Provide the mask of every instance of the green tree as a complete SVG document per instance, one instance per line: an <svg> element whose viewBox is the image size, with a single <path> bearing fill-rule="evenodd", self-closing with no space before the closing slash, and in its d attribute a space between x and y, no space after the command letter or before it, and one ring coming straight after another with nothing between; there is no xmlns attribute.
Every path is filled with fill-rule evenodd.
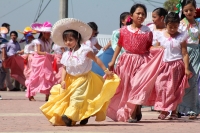
<svg viewBox="0 0 200 133"><path fill-rule="evenodd" d="M179 2L179 0L166 0L163 6L164 6L165 9L171 12L172 11L176 11L177 10L176 6Z"/></svg>

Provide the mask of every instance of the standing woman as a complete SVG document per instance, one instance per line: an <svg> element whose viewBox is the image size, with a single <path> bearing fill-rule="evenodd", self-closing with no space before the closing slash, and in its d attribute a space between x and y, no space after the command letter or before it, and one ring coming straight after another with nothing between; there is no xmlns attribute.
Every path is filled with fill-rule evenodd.
<svg viewBox="0 0 200 133"><path fill-rule="evenodd" d="M42 23L44 24L36 23L35 23L31 25L32 29L38 31L36 32L41 32L37 40L36 38L33 42L35 46L35 52L32 58L32 64L31 62L32 70L32 71L29 78L26 82L27 90L26 96L28 97L30 101L35 101L34 97L38 92L46 95L45 101L47 101L50 93L50 89L55 83L55 73L54 75L53 70L52 63L54 58L53 57L50 53L51 51L52 41L50 37L51 35L51 30L52 26L51 23L47 22Z"/></svg>

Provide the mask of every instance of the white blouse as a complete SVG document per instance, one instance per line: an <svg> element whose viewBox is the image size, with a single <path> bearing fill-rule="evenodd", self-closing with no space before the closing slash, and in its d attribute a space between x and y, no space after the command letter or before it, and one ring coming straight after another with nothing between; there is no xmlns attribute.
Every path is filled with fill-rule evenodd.
<svg viewBox="0 0 200 133"><path fill-rule="evenodd" d="M155 30L155 24L152 24L148 26L152 32L153 34L153 38L152 45L155 46L157 44L158 40L158 38L159 34L163 34L160 32L164 32L163 31L157 30Z"/></svg>
<svg viewBox="0 0 200 133"><path fill-rule="evenodd" d="M50 38L49 41L44 43L41 39L35 39L34 41L33 39L34 46L35 44L35 50L37 53L37 49L36 45L41 45L41 52L46 52L50 53L51 51L52 41Z"/></svg>
<svg viewBox="0 0 200 133"><path fill-rule="evenodd" d="M200 22L197 22L197 24L193 24L192 27L190 27L191 34L194 36L198 37L200 34ZM187 25L183 23L180 23L179 28L179 32L187 32L188 34ZM188 36L187 43L188 44L199 44L199 39L195 40L193 40L191 36Z"/></svg>
<svg viewBox="0 0 200 133"><path fill-rule="evenodd" d="M138 33L141 34L145 34L147 32L151 31L149 27L142 25L143 26L139 29ZM127 28L130 32L135 33L136 31L137 30L132 29L131 25L128 25Z"/></svg>
<svg viewBox="0 0 200 133"><path fill-rule="evenodd" d="M93 49L93 51L99 50L94 46L98 43L98 41L96 37L92 37L91 39L86 41L84 44L85 44Z"/></svg>
<svg viewBox="0 0 200 133"><path fill-rule="evenodd" d="M161 32L160 36L158 36L158 42L160 42L160 46L164 47L165 48L164 51L163 61L166 62L175 61L181 59L182 59L181 43L186 40L187 40L188 36L188 34L182 33L181 33L174 38L169 38L165 37L164 32Z"/></svg>
<svg viewBox="0 0 200 133"><path fill-rule="evenodd" d="M61 63L62 64L65 66L66 66L66 72L71 75L76 76L81 75L87 73L91 70L92 66L92 61L91 59L87 57L88 52L93 52L92 48L88 47L90 46L85 45L81 45L81 46L78 50L73 52L69 51L64 52L62 56Z"/></svg>
<svg viewBox="0 0 200 133"><path fill-rule="evenodd" d="M62 47L56 44L54 44L52 48L52 50L53 50L55 54L62 54L62 48L61 50Z"/></svg>
<svg viewBox="0 0 200 133"><path fill-rule="evenodd" d="M33 42L32 40L32 42L26 45L25 44L24 51L25 54L34 53L35 51L35 44Z"/></svg>

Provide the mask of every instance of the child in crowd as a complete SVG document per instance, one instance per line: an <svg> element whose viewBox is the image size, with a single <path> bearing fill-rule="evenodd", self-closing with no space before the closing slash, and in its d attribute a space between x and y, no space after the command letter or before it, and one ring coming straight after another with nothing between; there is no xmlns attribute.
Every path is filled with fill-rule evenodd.
<svg viewBox="0 0 200 133"><path fill-rule="evenodd" d="M164 24L165 16L169 13L163 8L157 8L153 10L152 15L152 19L153 23L148 25L148 26L152 32L153 34L153 40L152 45L156 45L157 43L157 41L158 37L157 37L164 29L165 31L165 22Z"/></svg>
<svg viewBox="0 0 200 133"><path fill-rule="evenodd" d="M181 22L179 27L179 31L188 33L189 36L187 40L187 50L189 54L189 70L192 72L193 76L189 79L189 83L190 87L185 90L185 95L184 95L182 103L179 104L178 111L179 113L183 113L189 115L189 118L194 119L195 119L200 112L200 100L198 95L199 93L197 79L198 81L198 76L200 68L200 47L199 43L200 37L200 22L199 22L195 20L196 12L196 1L194 0L184 0L180 3L182 7L182 9Z"/></svg>
<svg viewBox="0 0 200 133"><path fill-rule="evenodd" d="M67 18L57 21L54 25L52 31L52 38L55 43L59 45L64 47L68 47L68 50L62 55L61 64L63 64L62 79L61 84L53 86L51 90L51 94L48 102L43 105L40 109L50 122L54 125L62 125L71 126L80 121L80 125L84 125L88 123L88 119L93 116L96 116L96 121L101 121L105 120L106 116L106 111L109 101L114 94L119 83L119 78L106 68L98 57L96 57L94 53L92 48L84 44L82 44L91 37L92 33L92 29L85 23L73 18ZM106 80L104 82L103 78L91 72L92 64L92 60L96 62L104 71L106 76Z"/></svg>
<svg viewBox="0 0 200 133"><path fill-rule="evenodd" d="M8 29L4 27L0 27L0 87L0 91L6 91L7 89L7 87L5 87L5 83L6 73L4 68L3 68L2 53L1 49L1 45L6 45L4 44L8 42L8 40L4 39L6 38L1 37L1 34L5 34L8 33Z"/></svg>
<svg viewBox="0 0 200 133"><path fill-rule="evenodd" d="M120 52L122 48L123 47L126 52L125 52L120 56L118 61L116 65L115 72L121 79L120 85L118 86L117 91L113 98L112 98L107 111L107 116L116 121L127 121L131 123L136 122L141 119L141 109L140 111L141 106L138 106L131 102L131 98L128 96L133 93L132 82L131 80L140 68L142 65L147 63L149 59L149 50L152 45L153 34L147 26L142 25L147 15L146 7L142 4L136 4L131 7L130 13L131 17L131 25L125 26L120 29L119 39L118 44L115 50L112 60L109 64L111 70L114 66L116 59ZM134 113L135 110L138 113Z"/></svg>
<svg viewBox="0 0 200 133"><path fill-rule="evenodd" d="M23 34L24 36L21 40L20 42L24 42L25 41L26 43L24 47L24 51L23 49L24 54L22 56L24 59L24 74L27 81L29 77L32 70L31 68L32 54L34 53L35 47L34 49L34 44L31 42L35 39L33 35L37 33L37 32L31 29L31 27L25 27L24 31L22 32L23 31L18 31L18 32Z"/></svg>
<svg viewBox="0 0 200 133"><path fill-rule="evenodd" d="M159 114L158 119L164 120L169 114L169 111L173 111L172 112L170 116L170 119L178 119L176 111L178 105L182 100L182 98L184 94L185 88L189 86L187 81L189 77L190 78L192 73L190 72L189 67L189 56L188 56L186 40L187 40L188 34L178 32L178 29L180 21L179 15L173 12L172 12L167 15L165 19L166 29L165 31L161 32L157 36L157 41L158 41L157 45L163 47L164 49L163 61L161 66L159 69L159 73L155 83L156 98L155 99L154 109L157 110L161 111L160 116Z"/></svg>
<svg viewBox="0 0 200 133"><path fill-rule="evenodd" d="M154 22L146 25L149 27L153 34L153 40L152 44L153 46L157 44L158 37L157 37L164 29L165 31L165 25L164 21L165 17L168 13L167 10L166 10L163 8L159 7L159 8L154 9L152 13L152 21ZM151 109L152 110L154 110L152 106Z"/></svg>
<svg viewBox="0 0 200 133"><path fill-rule="evenodd" d="M101 52L103 53L99 55L98 56L107 67L108 64L111 60L114 53L115 48L116 48L119 37L119 29L118 29L114 31L113 32L112 37L108 44L105 46ZM130 13L128 12L123 12L120 16L120 29L122 26L126 26L127 23L129 25L131 19L130 18ZM104 73L101 69L97 64L93 62L92 71L102 76L104 75ZM124 51L123 47L118 57L124 52ZM112 48L108 48L111 46L112 43Z"/></svg>
<svg viewBox="0 0 200 133"><path fill-rule="evenodd" d="M47 101L49 96L51 87L55 84L56 80L55 79L55 75L53 71L52 63L54 59L52 55L50 54L52 45L52 41L50 37L51 35L51 29L52 27L50 23L48 22L44 22L43 24L37 23L32 24L31 26L33 30L35 30L40 33L39 37L31 42L34 44L35 52L32 58L31 64L31 68L32 70L28 80L26 80L27 91L26 96L27 97L28 97L30 101L35 101L34 97L38 92L46 95L45 101Z"/></svg>
<svg viewBox="0 0 200 133"><path fill-rule="evenodd" d="M24 69L24 64L23 66L24 59L20 56L16 56L14 55L19 55L23 54L23 50L21 50L21 48L17 40L18 36L18 33L15 31L11 31L10 34L10 38L11 38L8 43L4 44L1 48L2 48L2 58L4 66L6 73L6 84L10 91L21 91L20 88L20 82L23 85L25 85L25 77L23 73ZM11 81L11 77L15 79L15 87L13 86Z"/></svg>
<svg viewBox="0 0 200 133"><path fill-rule="evenodd" d="M131 23L130 13L128 12L122 12L124 13L120 14L120 28L122 28L124 26L130 25ZM120 29L116 29L118 30L114 30L112 34L111 43L112 48L115 52L115 50L117 46L120 34ZM118 56L117 60L118 60L118 59L120 56L124 51L124 49L122 48ZM116 64L117 62L116 60Z"/></svg>
<svg viewBox="0 0 200 133"><path fill-rule="evenodd" d="M62 67L62 65L60 61L61 61L62 55L66 50L68 48L60 46L56 44L55 45L54 43L52 48L54 57L53 67L55 67L55 71L56 75L55 76L56 80L56 84L60 84L61 82Z"/></svg>
<svg viewBox="0 0 200 133"><path fill-rule="evenodd" d="M97 54L100 49L102 48L99 44L97 38L96 38L99 32L98 31L98 27L96 23L94 22L89 22L88 24L92 29L93 30L92 33L91 38L90 36L89 40L86 41L85 44L92 48L94 53Z"/></svg>

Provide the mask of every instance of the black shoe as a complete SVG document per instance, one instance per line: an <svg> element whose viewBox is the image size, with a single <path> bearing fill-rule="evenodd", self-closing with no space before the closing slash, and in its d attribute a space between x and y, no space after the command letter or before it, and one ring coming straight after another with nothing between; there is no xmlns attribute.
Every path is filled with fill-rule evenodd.
<svg viewBox="0 0 200 133"><path fill-rule="evenodd" d="M71 126L72 124L72 120L67 117L66 115L62 115L62 119L66 125L67 126Z"/></svg>
<svg viewBox="0 0 200 133"><path fill-rule="evenodd" d="M9 90L12 91L22 91L18 88L13 88L15 89Z"/></svg>
<svg viewBox="0 0 200 133"><path fill-rule="evenodd" d="M136 119L128 119L127 122L130 123L137 123L138 120Z"/></svg>
<svg viewBox="0 0 200 133"><path fill-rule="evenodd" d="M182 116L182 115L179 111L177 114L178 118L181 118Z"/></svg>
<svg viewBox="0 0 200 133"><path fill-rule="evenodd" d="M138 120L139 122L142 118L142 114L138 114L140 115L136 115L137 122Z"/></svg>
<svg viewBox="0 0 200 133"><path fill-rule="evenodd" d="M137 107L136 116L135 120L136 118L138 122L139 121L142 119L142 115L141 110L142 106L141 105Z"/></svg>
<svg viewBox="0 0 200 133"><path fill-rule="evenodd" d="M91 117L87 117L89 118L86 118L80 121L80 125L86 125L88 123L88 119Z"/></svg>

